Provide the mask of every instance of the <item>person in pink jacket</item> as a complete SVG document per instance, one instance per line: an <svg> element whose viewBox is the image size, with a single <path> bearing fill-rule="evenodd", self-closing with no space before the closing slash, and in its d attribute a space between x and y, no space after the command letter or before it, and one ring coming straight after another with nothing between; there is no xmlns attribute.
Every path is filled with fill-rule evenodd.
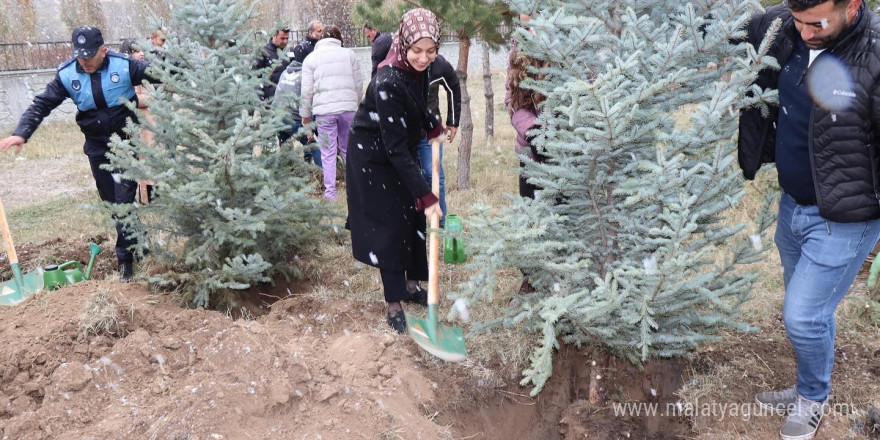
<svg viewBox="0 0 880 440"><path fill-rule="evenodd" d="M533 70L545 66L544 62L523 54L519 53L516 40L512 40L507 73L505 103L516 133L515 150L517 154L525 154L532 160L543 162L544 156L539 153L531 143L529 131L536 127L536 120L540 112L539 105L545 98L537 91L521 87L522 81L527 78L539 79ZM536 186L528 182L520 172L519 183L519 194L524 197L534 198ZM530 19L526 14L520 14L520 20L526 24ZM525 163L521 162L521 168L525 168Z"/></svg>
<svg viewBox="0 0 880 440"><path fill-rule="evenodd" d="M517 154L525 154L531 160L542 162L547 158L532 145L530 131L537 126L536 121L540 113L540 105L546 98L537 91L520 86L525 78L540 79L533 70L537 68L545 67L546 63L518 52L516 40L512 40L507 73L505 104L511 119L511 123L516 131L515 150ZM521 160L521 172L519 176L519 194L523 197L534 198L537 187L526 180L522 173L525 163ZM518 293L524 295L535 291L529 281L529 274L524 273L524 277ZM520 14L521 23L527 23L530 19L526 14Z"/></svg>
<svg viewBox="0 0 880 440"><path fill-rule="evenodd" d="M320 149L325 191L323 196L332 201L337 199L336 178L337 151L346 159L348 138L348 134L363 92L363 80L358 59L355 53L350 49L342 47L342 34L337 26L330 26L324 29L323 38L316 43L314 51L305 58L302 69L300 114L304 126L309 124L313 118L317 123L317 142Z"/></svg>

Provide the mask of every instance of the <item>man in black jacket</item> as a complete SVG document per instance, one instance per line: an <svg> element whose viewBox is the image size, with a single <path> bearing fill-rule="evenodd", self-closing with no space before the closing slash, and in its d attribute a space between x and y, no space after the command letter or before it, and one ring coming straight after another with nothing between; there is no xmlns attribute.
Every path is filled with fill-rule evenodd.
<svg viewBox="0 0 880 440"><path fill-rule="evenodd" d="M266 68L270 66L279 59L279 51L284 50L288 43L291 30L287 27L283 27L275 30L271 38L266 45L261 48L253 66L254 70ZM262 100L270 99L274 96L276 87L281 74L285 69L289 61L280 63L275 67L269 75L268 81L266 81L261 85L262 89Z"/></svg>
<svg viewBox="0 0 880 440"><path fill-rule="evenodd" d="M458 77L453 66L441 55L437 55L429 70L429 83L428 104L430 113L437 118L438 123L443 124L439 104L439 88L442 86L446 92L447 100L447 115L445 127L446 141L451 143L455 138L460 123L461 101L461 91ZM432 180L432 153L430 144L427 138L423 138L418 147L419 158L425 180L430 184ZM442 214L440 225L444 227L447 210L445 196L445 175L442 163L442 156L443 145L440 144L440 164L438 172L439 180L439 201Z"/></svg>
<svg viewBox="0 0 880 440"><path fill-rule="evenodd" d="M72 99L77 107L76 121L85 137L84 152L88 157L99 194L103 201L117 204L134 202L137 183L120 178L118 174L101 167L110 163L106 155L110 151L109 144L111 135L128 136L123 130L129 117L134 119L134 113L125 105L125 101L138 101L134 88L148 78L146 71L148 63L129 58L125 55L107 51L100 29L84 26L75 29L72 34L73 48L73 58L59 66L55 77L47 86L43 93L35 97L30 107L25 111L12 135L0 141L0 152L15 147L16 154L36 130L43 119L68 98ZM116 253L121 281L128 282L132 279L134 257L130 248L135 242L128 238L121 223L117 223Z"/></svg>
<svg viewBox="0 0 880 440"><path fill-rule="evenodd" d="M789 413L780 431L782 439L812 439L827 408L834 357L835 322L834 313L866 257L880 237L880 191L878 184L880 124L880 43L880 19L859 0L790 0L753 17L748 28L749 42L757 48L774 19L781 19L782 27L770 50L780 63L781 71L764 70L755 83L758 87L779 89L779 103L765 119L757 108L744 111L740 118L739 161L746 179L753 179L761 164L775 162L782 192L775 239L781 258L785 288L783 319L797 358L797 383L788 389L758 393L755 400L764 407Z"/></svg>
<svg viewBox="0 0 880 440"><path fill-rule="evenodd" d="M372 64L371 77L376 75L378 64L384 60L390 48L392 41L392 35L389 33L382 33L377 29L368 23L365 23L363 29L365 35L367 36L371 43L371 60Z"/></svg>
<svg viewBox="0 0 880 440"><path fill-rule="evenodd" d="M308 23L307 30L307 35L297 46L293 48L293 59L302 64L307 56L313 52L316 42L323 37L323 32L324 26L320 21L314 20Z"/></svg>

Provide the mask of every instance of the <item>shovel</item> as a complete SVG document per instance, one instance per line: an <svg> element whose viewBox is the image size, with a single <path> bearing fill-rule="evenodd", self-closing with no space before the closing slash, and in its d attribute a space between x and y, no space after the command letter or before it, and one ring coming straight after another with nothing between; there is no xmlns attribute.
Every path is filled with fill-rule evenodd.
<svg viewBox="0 0 880 440"><path fill-rule="evenodd" d="M0 284L0 305L14 305L20 302L29 295L40 290L43 286L43 278L41 273L33 272L23 276L21 270L14 247L2 202L0 199L0 228L2 228L2 237L5 250L6 250L13 274L13 280L8 281Z"/></svg>
<svg viewBox="0 0 880 440"><path fill-rule="evenodd" d="M461 328L443 325L439 324L437 311L439 304L439 274L439 241L436 231L439 227L440 214L432 216L430 220L431 228L429 246L429 272L427 317L422 319L407 313L406 320L409 333L417 344L430 353L445 361L456 362L464 360L466 356L466 349ZM439 143L432 142L432 192L439 197Z"/></svg>

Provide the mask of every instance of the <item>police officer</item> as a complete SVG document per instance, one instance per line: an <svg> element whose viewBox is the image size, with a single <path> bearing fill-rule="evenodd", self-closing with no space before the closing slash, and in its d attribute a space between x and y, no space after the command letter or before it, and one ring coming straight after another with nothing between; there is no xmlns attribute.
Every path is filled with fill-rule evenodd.
<svg viewBox="0 0 880 440"><path fill-rule="evenodd" d="M88 157L93 175L101 200L112 203L130 203L134 201L137 183L122 179L100 166L110 163L108 157L110 136L115 133L124 138L128 136L122 131L128 118L135 118L134 113L123 103L127 100L136 101L135 86L147 79L146 70L149 64L145 62L131 59L122 54L108 51L100 30L94 27L84 26L75 29L72 34L73 57L58 68L56 75L43 93L35 97L32 103L22 116L12 135L0 141L0 151L7 151L14 146L17 154L45 117L68 98L72 99L77 107L76 121L85 137L84 152ZM128 239L121 223L117 223L116 255L118 260L120 280L128 283L132 278L134 256L129 248L135 243Z"/></svg>

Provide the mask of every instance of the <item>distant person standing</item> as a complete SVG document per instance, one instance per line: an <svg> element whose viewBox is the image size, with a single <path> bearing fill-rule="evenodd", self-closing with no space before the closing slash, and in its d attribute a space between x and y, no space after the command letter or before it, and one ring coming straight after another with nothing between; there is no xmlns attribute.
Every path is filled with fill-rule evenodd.
<svg viewBox="0 0 880 440"><path fill-rule="evenodd" d="M283 109L285 129L278 133L278 141L282 144L299 132L303 126L299 111L301 95L301 77L302 65L293 59L280 77L272 103L273 108ZM305 134L304 134L296 138L305 148L304 158L305 162L314 162L318 167L322 167L320 150L315 149L313 144Z"/></svg>
<svg viewBox="0 0 880 440"><path fill-rule="evenodd" d="M454 68L443 56L438 54L429 70L429 81L428 104L431 114L437 117L438 122L442 123L439 102L439 88L442 86L446 92L447 102L447 115L445 127L446 141L451 143L455 138L460 123L461 103L461 92L459 80ZM420 142L418 148L419 159L426 181L431 185L432 179L432 148L426 136ZM442 163L443 153L443 145L442 142L439 146L439 201L442 214L439 226L444 227L447 210L445 194L445 174Z"/></svg>
<svg viewBox="0 0 880 440"><path fill-rule="evenodd" d="M275 30L269 41L261 48L253 65L253 69L256 70L267 68L279 60L279 51L283 51L286 47L289 41L290 31L289 27L282 27ZM281 62L271 72L268 77L268 81L264 81L261 87L263 100L270 99L275 95L275 89L278 83L280 76L287 66L287 62Z"/></svg>
<svg viewBox="0 0 880 440"><path fill-rule="evenodd" d="M337 150L345 161L349 130L363 92L363 80L357 55L350 49L342 47L342 34L336 26L329 26L324 34L324 38L316 44L314 52L305 58L302 71L302 96L299 110L303 125L308 125L314 117L318 128L317 142L321 152L321 160L323 171L324 197L334 202L337 198L336 183Z"/></svg>
<svg viewBox="0 0 880 440"><path fill-rule="evenodd" d="M390 48L392 41L392 35L389 33L382 33L368 23L365 23L363 27L364 34L367 36L372 45L371 52L371 58L372 64L371 77L376 75L378 65L384 60Z"/></svg>
<svg viewBox="0 0 880 440"><path fill-rule="evenodd" d="M150 125L154 122L152 116L148 111L149 104L149 94L154 89L151 84L143 85L135 85L138 107ZM133 59L142 61L145 60L145 54L134 40L126 38L120 46L120 52L127 55ZM153 182L149 180L138 181L137 199L139 203L144 204L148 203L152 200ZM141 137L148 146L153 146L153 133L142 126L141 133Z"/></svg>
<svg viewBox="0 0 880 440"><path fill-rule="evenodd" d="M12 135L0 141L0 151L6 151L14 147L17 153L36 130L44 118L67 99L72 99L77 107L76 121L85 137L84 153L88 156L93 176L101 199L106 202L118 204L133 203L135 198L136 182L119 178L119 172L111 172L101 167L110 163L106 155L110 150L109 143L113 134L126 138L125 128L127 119L136 119L134 112L125 105L126 101L138 101L134 86L148 78L146 71L149 64L108 50L104 43L101 31L96 27L82 26L72 32L73 57L59 67L55 76L42 94L36 96L30 106L22 116ZM127 237L122 223L117 223L116 254L119 266L119 275L122 282L132 281L134 256L130 248L135 242Z"/></svg>
<svg viewBox="0 0 880 440"><path fill-rule="evenodd" d="M158 48L165 46L166 40L164 32L161 28L157 28L151 32L150 39L151 44L155 47Z"/></svg>
<svg viewBox="0 0 880 440"><path fill-rule="evenodd" d="M305 59L313 51L317 42L323 37L324 27L321 21L314 20L309 22L307 29L307 35L297 46L293 48L293 59L303 64Z"/></svg>

